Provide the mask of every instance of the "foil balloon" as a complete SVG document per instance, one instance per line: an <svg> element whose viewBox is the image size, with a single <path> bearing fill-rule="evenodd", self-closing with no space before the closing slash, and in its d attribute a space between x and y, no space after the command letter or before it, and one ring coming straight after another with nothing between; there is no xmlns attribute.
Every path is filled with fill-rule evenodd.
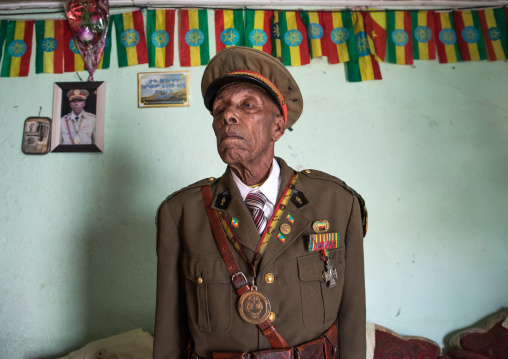
<svg viewBox="0 0 508 359"><path fill-rule="evenodd" d="M109 20L108 14L109 10L108 0L68 0L65 4L65 9L76 47L83 58L85 66L89 74L88 81L93 81L93 74L97 68L101 59L106 42Z"/></svg>

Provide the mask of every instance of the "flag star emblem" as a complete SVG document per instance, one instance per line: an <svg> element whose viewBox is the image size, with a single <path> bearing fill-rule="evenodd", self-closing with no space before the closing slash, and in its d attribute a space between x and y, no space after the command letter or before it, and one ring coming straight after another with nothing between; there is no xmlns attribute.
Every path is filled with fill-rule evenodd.
<svg viewBox="0 0 508 359"><path fill-rule="evenodd" d="M346 42L349 37L349 32L346 28L342 27L338 27L338 28L333 29L330 35L331 37L332 42L336 44L342 44Z"/></svg>
<svg viewBox="0 0 508 359"><path fill-rule="evenodd" d="M370 55L370 50L367 38L365 32L361 31L355 35L359 56L362 57Z"/></svg>
<svg viewBox="0 0 508 359"><path fill-rule="evenodd" d="M323 35L324 32L322 26L316 23L310 23L308 27L308 35L310 39L320 39Z"/></svg>
<svg viewBox="0 0 508 359"><path fill-rule="evenodd" d="M57 43L55 39L53 38L44 38L41 44L43 51L47 52L51 52L55 50L57 45Z"/></svg>
<svg viewBox="0 0 508 359"><path fill-rule="evenodd" d="M492 27L488 29L487 33L490 40L495 41L500 39L501 35L501 34L500 30L496 27Z"/></svg>
<svg viewBox="0 0 508 359"><path fill-rule="evenodd" d="M226 28L221 34L221 41L227 46L231 46L236 44L239 40L239 34L237 30L233 28Z"/></svg>
<svg viewBox="0 0 508 359"><path fill-rule="evenodd" d="M397 29L392 32L392 39L396 46L404 46L408 43L409 39L408 35L405 30Z"/></svg>
<svg viewBox="0 0 508 359"><path fill-rule="evenodd" d="M138 32L136 30L132 29L128 29L123 32L121 36L121 44L125 47L132 47L136 46L139 41L140 37Z"/></svg>
<svg viewBox="0 0 508 359"><path fill-rule="evenodd" d="M161 48L165 47L169 42L169 34L164 30L158 30L153 33L151 37L151 40L154 46Z"/></svg>
<svg viewBox="0 0 508 359"><path fill-rule="evenodd" d="M293 47L299 46L303 39L303 37L300 31L293 29L288 31L287 31L284 37L285 43L290 46Z"/></svg>
<svg viewBox="0 0 508 359"><path fill-rule="evenodd" d="M264 45L267 41L267 37L266 33L262 30L258 29L253 29L255 30L252 30L249 36L249 38L251 42L254 46L260 46Z"/></svg>
<svg viewBox="0 0 508 359"><path fill-rule="evenodd" d="M13 57L21 57L26 51L27 47L24 41L20 40L13 40L9 45L8 50L9 54Z"/></svg>
<svg viewBox="0 0 508 359"><path fill-rule="evenodd" d="M479 33L475 27L471 26L468 26L464 28L462 32L462 36L467 43L476 43L479 39Z"/></svg>
<svg viewBox="0 0 508 359"><path fill-rule="evenodd" d="M191 29L186 33L185 38L186 43L190 46L194 47L199 46L203 43L204 39L204 34L198 29Z"/></svg>
<svg viewBox="0 0 508 359"><path fill-rule="evenodd" d="M443 44L444 43L446 45L451 45L455 43L456 41L456 35L454 30L449 28L447 28L440 31L439 38Z"/></svg>

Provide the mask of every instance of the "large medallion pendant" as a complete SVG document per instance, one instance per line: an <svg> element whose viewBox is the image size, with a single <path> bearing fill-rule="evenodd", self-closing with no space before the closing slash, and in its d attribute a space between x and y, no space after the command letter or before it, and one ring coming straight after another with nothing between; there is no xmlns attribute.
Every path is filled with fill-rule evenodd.
<svg viewBox="0 0 508 359"><path fill-rule="evenodd" d="M243 320L247 323L257 325L262 323L269 317L271 308L270 303L267 297L263 294L255 290L251 290L243 294L240 298L238 303L238 307L239 313Z"/></svg>

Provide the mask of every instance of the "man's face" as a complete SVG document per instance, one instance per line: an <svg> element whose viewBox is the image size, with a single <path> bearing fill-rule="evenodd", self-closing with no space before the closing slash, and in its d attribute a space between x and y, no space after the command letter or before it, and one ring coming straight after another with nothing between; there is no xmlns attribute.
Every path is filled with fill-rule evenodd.
<svg viewBox="0 0 508 359"><path fill-rule="evenodd" d="M279 110L267 93L255 86L244 83L236 83L225 87L216 97L213 104L213 127L217 140L218 153L223 161L228 164L240 163L244 165L258 162L262 159L273 156L274 143L284 134L284 120Z"/></svg>
<svg viewBox="0 0 508 359"><path fill-rule="evenodd" d="M74 114L79 115L82 111L85 105L85 100L77 99L73 99L75 100L70 101L70 106Z"/></svg>

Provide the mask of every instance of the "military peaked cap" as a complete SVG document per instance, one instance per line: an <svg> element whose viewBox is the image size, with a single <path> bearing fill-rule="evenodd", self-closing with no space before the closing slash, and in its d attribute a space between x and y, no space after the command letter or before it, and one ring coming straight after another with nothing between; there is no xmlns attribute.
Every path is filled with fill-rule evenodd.
<svg viewBox="0 0 508 359"><path fill-rule="evenodd" d="M303 100L298 85L288 70L279 60L264 52L251 48L236 46L232 46L219 51L207 65L202 78L201 88L205 106L209 111L213 111L213 103L218 92L227 85L237 82L244 82L253 84L262 88L268 93L278 107L284 117L286 128L291 127L299 118L303 109Z"/></svg>

